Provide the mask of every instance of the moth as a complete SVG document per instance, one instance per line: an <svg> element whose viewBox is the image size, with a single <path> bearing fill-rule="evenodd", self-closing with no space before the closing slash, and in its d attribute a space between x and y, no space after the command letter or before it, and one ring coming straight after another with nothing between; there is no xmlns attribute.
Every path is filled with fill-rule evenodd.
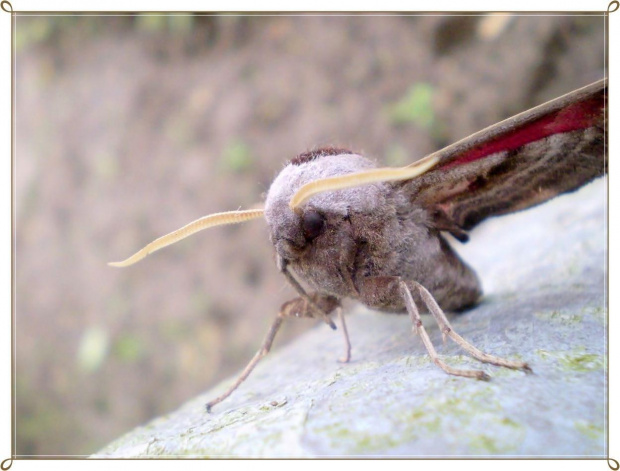
<svg viewBox="0 0 620 471"><path fill-rule="evenodd" d="M607 123L606 113L607 83L605 79L570 93L477 132L404 168L378 168L372 160L345 149L330 147L303 153L290 160L271 184L263 208L219 213L208 215L154 241L124 261L109 264L118 267L130 266L149 254L206 228L264 218L268 225L278 268L300 296L283 304L259 350L229 389L206 405L207 411L233 393L268 352L283 321L291 317L318 318L336 330L332 317L337 317L345 338L345 353L341 361L349 362L351 347L341 306L342 298L352 298L374 310L409 314L414 332L419 334L433 362L449 374L485 380L490 378L484 371L459 369L447 365L438 355L421 321L420 311L428 311L437 322L444 339L449 338L477 360L507 368L530 371L526 362L507 360L482 352L453 330L443 311L463 311L480 301L482 293L478 275L457 255L442 233L449 233L462 243L467 241L469 231L487 218L526 209L566 192L570 192L606 173L607 155L605 142Z"/></svg>

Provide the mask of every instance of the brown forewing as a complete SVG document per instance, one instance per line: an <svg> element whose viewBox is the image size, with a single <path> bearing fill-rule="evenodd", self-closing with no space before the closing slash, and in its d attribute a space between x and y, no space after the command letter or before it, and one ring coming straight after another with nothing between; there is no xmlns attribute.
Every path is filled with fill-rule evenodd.
<svg viewBox="0 0 620 471"><path fill-rule="evenodd" d="M505 214L534 206L561 194L574 190L606 172L607 155L605 146L607 81L601 80L485 129L436 153L441 159L435 169L416 179L400 184L410 195L412 204L428 207L438 229L450 231L461 240L467 240L462 230L469 230L488 217Z"/></svg>

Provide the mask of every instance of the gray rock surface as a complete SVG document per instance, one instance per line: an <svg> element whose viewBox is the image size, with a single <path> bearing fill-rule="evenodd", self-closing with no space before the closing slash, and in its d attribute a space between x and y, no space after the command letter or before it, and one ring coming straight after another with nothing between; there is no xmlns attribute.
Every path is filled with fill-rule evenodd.
<svg viewBox="0 0 620 471"><path fill-rule="evenodd" d="M412 334L408 316L388 315L353 307L347 318L353 349L350 364L337 363L344 349L342 338L322 324L291 344L268 355L249 378L230 398L214 408L212 415L206 414L203 405L226 389L234 377L175 411L127 434L97 453L94 457L234 457L449 456L605 457L607 408L606 267L607 233L606 179L601 179L573 194L566 195L528 211L488 221L474 231L468 245L453 244L481 276L486 294L483 303L466 313L449 316L455 330L484 351L507 358L520 358L530 363L533 375L477 363L452 343L442 344L440 331L428 315L423 321L440 355L451 365L486 370L493 378L488 383L448 375L432 364L419 338Z"/></svg>

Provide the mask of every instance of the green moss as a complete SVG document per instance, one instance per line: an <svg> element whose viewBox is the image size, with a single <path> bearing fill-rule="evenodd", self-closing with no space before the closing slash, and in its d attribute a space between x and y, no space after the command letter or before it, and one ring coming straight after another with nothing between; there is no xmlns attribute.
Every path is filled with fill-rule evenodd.
<svg viewBox="0 0 620 471"><path fill-rule="evenodd" d="M589 422L581 421L576 421L574 425L576 430L585 436L593 440L598 441L602 440L604 437L604 431L602 427L596 425Z"/></svg>
<svg viewBox="0 0 620 471"><path fill-rule="evenodd" d="M518 423L507 417L505 417L501 419L500 422L502 425L509 426L513 428L523 428Z"/></svg>
<svg viewBox="0 0 620 471"><path fill-rule="evenodd" d="M432 363L430 356L426 354L421 354L423 355L407 356L402 358L398 361L404 363L408 367L414 368L418 368Z"/></svg>
<svg viewBox="0 0 620 471"><path fill-rule="evenodd" d="M389 433L364 427L364 419L352 424L333 423L313 430L317 435L326 436L333 442L335 447L352 454L375 454L425 438L439 437L442 430L458 428L464 432L462 436L474 452L482 454L503 454L516 452L525 435L524 428L511 418L504 415L503 409L499 401L493 400L494 394L490 387L472 389L469 395L461 383L444 389L439 395L428 398L417 407L403 412L398 403L385 402L385 416L390 418L390 422L387 426ZM468 435L467 430L477 430L481 420L488 425L484 434Z"/></svg>
<svg viewBox="0 0 620 471"><path fill-rule="evenodd" d="M270 434L266 435L263 436L263 442L267 448L271 448L273 446L277 445L282 442L283 438L283 433L280 429Z"/></svg>
<svg viewBox="0 0 620 471"><path fill-rule="evenodd" d="M604 306L600 306L596 307L588 307L584 308L583 313L584 316L589 317L602 324L606 324L606 310Z"/></svg>
<svg viewBox="0 0 620 471"><path fill-rule="evenodd" d="M544 311L535 313L535 316L539 319L547 321L559 323L565 325L575 325L581 323L583 320L583 315L576 314L558 311Z"/></svg>
<svg viewBox="0 0 620 471"><path fill-rule="evenodd" d="M584 372L600 370L604 367L604 359L601 355L593 354L573 354L575 355L570 355L564 358L560 358L561 365L567 370L571 371Z"/></svg>
<svg viewBox="0 0 620 471"><path fill-rule="evenodd" d="M396 446L400 443L390 434L367 434L359 438L357 446L352 449L352 452L356 454L361 454L371 450L385 450Z"/></svg>
<svg viewBox="0 0 620 471"><path fill-rule="evenodd" d="M495 439L489 436L484 434L473 436L470 440L470 445L474 451L484 454L496 454L500 452L501 448Z"/></svg>
<svg viewBox="0 0 620 471"><path fill-rule="evenodd" d="M381 433L374 433L368 430L359 430L351 429L341 424L332 424L317 430L318 433L328 436L336 443L343 444L348 443L347 453L356 454L371 454L375 452L392 448L402 443L403 434Z"/></svg>
<svg viewBox="0 0 620 471"><path fill-rule="evenodd" d="M441 418L434 410L430 411L424 411L420 409L417 409L408 414L405 418L413 428L424 429L425 433L437 433L441 428Z"/></svg>
<svg viewBox="0 0 620 471"><path fill-rule="evenodd" d="M485 455L492 455L516 453L525 436L525 431L524 427L508 417L494 417L489 423L489 432L485 433L472 435L469 439L469 446L473 452Z"/></svg>
<svg viewBox="0 0 620 471"><path fill-rule="evenodd" d="M605 367L605 360L603 356L599 354L587 353L584 346L580 346L570 351L548 351L540 349L535 352L543 359L553 359L557 360L560 366L564 371L573 372L587 372L600 370Z"/></svg>

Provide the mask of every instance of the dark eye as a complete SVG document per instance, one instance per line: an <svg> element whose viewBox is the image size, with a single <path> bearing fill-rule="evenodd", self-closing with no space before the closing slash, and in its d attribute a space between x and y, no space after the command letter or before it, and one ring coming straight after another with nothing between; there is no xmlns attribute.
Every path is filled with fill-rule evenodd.
<svg viewBox="0 0 620 471"><path fill-rule="evenodd" d="M325 224L325 220L324 216L317 212L313 210L308 210L303 214L302 223L302 229L306 240L310 241L314 239L320 235L323 231Z"/></svg>

